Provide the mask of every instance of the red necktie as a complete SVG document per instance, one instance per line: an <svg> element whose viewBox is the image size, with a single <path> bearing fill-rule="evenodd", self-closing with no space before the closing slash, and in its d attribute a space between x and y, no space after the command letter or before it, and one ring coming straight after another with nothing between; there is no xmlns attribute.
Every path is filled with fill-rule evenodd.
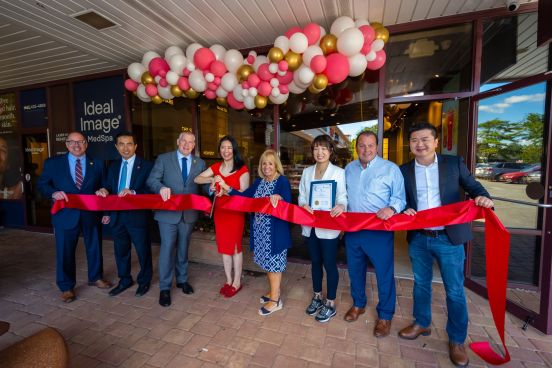
<svg viewBox="0 0 552 368"><path fill-rule="evenodd" d="M81 161L80 163L80 159L77 159L76 161L75 172L75 181L76 187L80 190L82 186L83 179Z"/></svg>

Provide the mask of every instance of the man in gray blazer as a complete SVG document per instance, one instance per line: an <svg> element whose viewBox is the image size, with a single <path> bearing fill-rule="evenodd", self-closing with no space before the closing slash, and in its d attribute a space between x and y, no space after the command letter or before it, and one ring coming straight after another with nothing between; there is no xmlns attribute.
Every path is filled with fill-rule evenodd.
<svg viewBox="0 0 552 368"><path fill-rule="evenodd" d="M175 271L177 286L186 294L193 294L193 288L188 282L188 244L194 225L198 218L198 214L196 210L174 211L168 211L160 210L155 212L154 218L158 222L161 239L161 244L159 258L159 273L160 291L159 304L166 307L171 305L171 297L170 292ZM147 181L147 185L153 193L159 193L164 201L170 200L171 194L199 194L199 186L194 183L194 178L206 169L204 160L191 154L195 147L195 135L191 132L182 132L177 141L178 150L160 155L157 159Z"/></svg>

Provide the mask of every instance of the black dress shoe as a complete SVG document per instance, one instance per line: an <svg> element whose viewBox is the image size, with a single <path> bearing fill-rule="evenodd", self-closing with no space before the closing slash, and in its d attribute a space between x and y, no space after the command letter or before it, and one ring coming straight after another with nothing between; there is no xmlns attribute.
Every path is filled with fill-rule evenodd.
<svg viewBox="0 0 552 368"><path fill-rule="evenodd" d="M159 304L164 307L167 307L171 305L171 299L170 290L162 290L160 293L159 300Z"/></svg>
<svg viewBox="0 0 552 368"><path fill-rule="evenodd" d="M135 295L138 297L142 296L148 292L150 288L150 284L142 284L144 285L139 285L139 286L136 291Z"/></svg>
<svg viewBox="0 0 552 368"><path fill-rule="evenodd" d="M183 293L186 294L192 294L194 293L194 289L193 288L188 282L183 282L185 283L177 283L177 287L181 288Z"/></svg>
<svg viewBox="0 0 552 368"><path fill-rule="evenodd" d="M128 285L124 285L120 283L114 288L109 291L109 295L111 296L115 296L118 295L130 287L135 283L133 282Z"/></svg>

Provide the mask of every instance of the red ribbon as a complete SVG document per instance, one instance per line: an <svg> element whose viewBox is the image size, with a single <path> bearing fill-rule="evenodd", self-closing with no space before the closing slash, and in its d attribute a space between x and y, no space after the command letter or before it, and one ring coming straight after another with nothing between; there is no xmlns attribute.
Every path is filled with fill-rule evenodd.
<svg viewBox="0 0 552 368"><path fill-rule="evenodd" d="M494 322L502 342L504 357L496 353L488 342L474 342L470 344L471 349L488 363L498 365L511 361L504 336L507 276L510 241L510 235L492 210L476 206L473 201L465 201L418 212L415 216L398 214L385 221L378 219L375 214L346 212L332 219L328 211L316 211L312 215L299 206L282 201L274 209L268 198L220 197L216 208L245 212L259 212L271 215L292 223L314 227L346 231L373 230L385 230L390 231L419 229L440 226L467 223L477 219L485 219L485 237L488 298ZM191 194L187 195L172 195L169 200L163 202L160 196L156 195L129 195L122 197L111 195L105 198L92 195L68 195L69 201L55 201L50 213L54 214L65 208L70 208L95 211L132 210L148 209L159 210L188 210L192 209L206 212L210 212L211 202L205 197Z"/></svg>

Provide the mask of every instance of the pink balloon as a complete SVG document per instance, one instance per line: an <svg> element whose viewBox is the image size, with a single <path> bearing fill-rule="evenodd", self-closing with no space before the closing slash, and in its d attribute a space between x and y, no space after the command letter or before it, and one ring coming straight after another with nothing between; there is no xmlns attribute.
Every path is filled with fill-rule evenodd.
<svg viewBox="0 0 552 368"><path fill-rule="evenodd" d="M280 84L278 87L281 94L287 94L289 91L289 89L287 85Z"/></svg>
<svg viewBox="0 0 552 368"><path fill-rule="evenodd" d="M211 99L211 100L216 98L216 92L213 90L209 89L204 92L206 98Z"/></svg>
<svg viewBox="0 0 552 368"><path fill-rule="evenodd" d="M263 82L260 82L257 88L258 94L266 97L270 95L272 88L269 82L265 81L261 81Z"/></svg>
<svg viewBox="0 0 552 368"><path fill-rule="evenodd" d="M350 67L347 57L339 53L334 53L327 56L327 64L324 74L328 77L328 81L333 84L339 83L345 80L348 76Z"/></svg>
<svg viewBox="0 0 552 368"><path fill-rule="evenodd" d="M189 89L190 87L188 80L188 78L184 77L180 77L178 80L178 86L181 90L185 91Z"/></svg>
<svg viewBox="0 0 552 368"><path fill-rule="evenodd" d="M360 51L361 54L366 55L371 51L371 43L364 43L363 46Z"/></svg>
<svg viewBox="0 0 552 368"><path fill-rule="evenodd" d="M225 65L222 61L216 60L212 62L209 68L211 73L215 75L217 77L221 77L225 74L227 70Z"/></svg>
<svg viewBox="0 0 552 368"><path fill-rule="evenodd" d="M248 82L250 87L257 87L261 81L258 75L254 73L253 73L248 76L247 81Z"/></svg>
<svg viewBox="0 0 552 368"><path fill-rule="evenodd" d="M386 60L386 54L384 50L381 50L376 52L376 56L375 60L367 62L367 69L374 70L376 70L380 68L385 64Z"/></svg>
<svg viewBox="0 0 552 368"><path fill-rule="evenodd" d="M253 64L255 60L255 56L253 55L248 55L246 59L246 60L249 64Z"/></svg>
<svg viewBox="0 0 552 368"><path fill-rule="evenodd" d="M261 80L268 81L274 76L269 70L269 64L267 63L263 63L265 64L261 64L257 70L257 74Z"/></svg>
<svg viewBox="0 0 552 368"><path fill-rule="evenodd" d="M151 60L148 66L149 73L154 77L158 75L159 75L162 70L166 72L171 69L170 68L168 64L164 59L160 57L156 57Z"/></svg>
<svg viewBox="0 0 552 368"><path fill-rule="evenodd" d="M327 63L326 57L322 55L315 55L311 60L310 67L313 72L317 74L322 72L326 69Z"/></svg>
<svg viewBox="0 0 552 368"><path fill-rule="evenodd" d="M189 69L185 68L184 68L182 72L182 75L186 77L188 77L190 74L191 73Z"/></svg>
<svg viewBox="0 0 552 368"><path fill-rule="evenodd" d="M136 91L139 85L139 83L129 78L130 79L126 79L124 83L125 88L130 91Z"/></svg>
<svg viewBox="0 0 552 368"><path fill-rule="evenodd" d="M371 26L367 25L364 25L358 28L362 33L364 37L364 43L368 43L371 44L374 40L376 35L375 31Z"/></svg>
<svg viewBox="0 0 552 368"><path fill-rule="evenodd" d="M289 66L287 62L288 61L282 60L278 63L278 69L281 71L287 71Z"/></svg>
<svg viewBox="0 0 552 368"><path fill-rule="evenodd" d="M316 43L320 37L320 26L315 23L311 23L304 27L303 32L306 36L308 41L308 46L312 45Z"/></svg>
<svg viewBox="0 0 552 368"><path fill-rule="evenodd" d="M208 83L207 88L210 90L216 91L216 89L217 89L219 85L214 82L210 82L212 83Z"/></svg>
<svg viewBox="0 0 552 368"><path fill-rule="evenodd" d="M245 82L242 82L242 88L245 89L249 89L250 87L249 83L247 81L243 81Z"/></svg>
<svg viewBox="0 0 552 368"><path fill-rule="evenodd" d="M210 48L203 47L203 48L198 49L195 53L193 58L195 66L199 69L201 70L205 70L209 68L210 64L216 60L216 57L212 50L208 49Z"/></svg>
<svg viewBox="0 0 552 368"><path fill-rule="evenodd" d="M167 73L167 71L166 71L162 69L160 70L158 75L162 77L163 78L165 78Z"/></svg>
<svg viewBox="0 0 552 368"><path fill-rule="evenodd" d="M152 84L147 84L145 90L147 95L151 97L156 96L158 92L158 90L156 86Z"/></svg>
<svg viewBox="0 0 552 368"><path fill-rule="evenodd" d="M227 96L227 101L230 107L234 109L239 110L243 109L245 107L243 103L235 99L235 98L232 92L229 92Z"/></svg>
<svg viewBox="0 0 552 368"><path fill-rule="evenodd" d="M161 80L160 78L159 85L162 87L167 87L168 85L168 81L167 83L166 79L162 78Z"/></svg>
<svg viewBox="0 0 552 368"><path fill-rule="evenodd" d="M290 83L293 79L293 73L289 71L288 70L284 76L282 76L278 74L276 77L281 85L283 84L286 85Z"/></svg>
<svg viewBox="0 0 552 368"><path fill-rule="evenodd" d="M285 33L285 35L288 39L294 34L298 32L302 32L302 29L300 27L296 26L291 28Z"/></svg>

